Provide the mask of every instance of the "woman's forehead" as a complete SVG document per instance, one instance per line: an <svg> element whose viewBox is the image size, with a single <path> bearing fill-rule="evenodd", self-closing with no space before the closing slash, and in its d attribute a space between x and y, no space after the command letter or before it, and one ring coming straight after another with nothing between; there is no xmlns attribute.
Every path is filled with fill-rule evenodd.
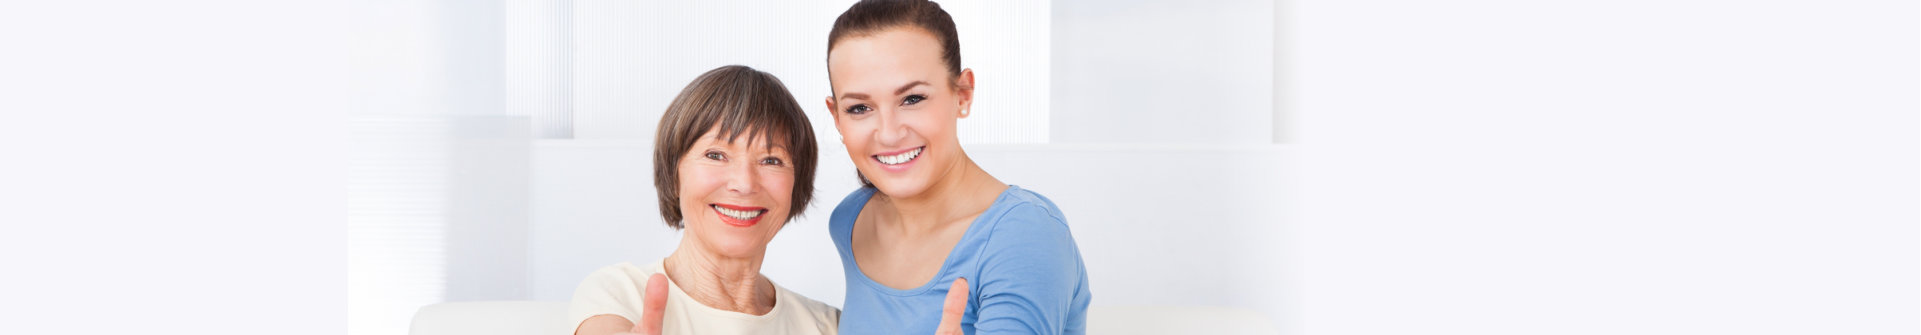
<svg viewBox="0 0 1921 335"><path fill-rule="evenodd" d="M722 132L720 126L716 125L708 130L700 137L702 142L709 145L732 147L738 146L753 149L771 148L776 151L784 150L787 146L785 134L777 131L762 131L762 127L752 126L745 126L736 133Z"/></svg>
<svg viewBox="0 0 1921 335"><path fill-rule="evenodd" d="M850 35L836 42L829 54L830 59L842 54L869 53L876 51L921 51L916 53L939 57L943 50L938 37L932 33L925 30L910 26L899 26L864 34Z"/></svg>
<svg viewBox="0 0 1921 335"><path fill-rule="evenodd" d="M916 29L890 29L879 33L855 37L837 43L829 58L830 77L838 84L858 85L889 86L916 80L930 80L933 76L945 73L946 67L941 55L941 47L932 35ZM865 87L847 87L847 89L859 89Z"/></svg>

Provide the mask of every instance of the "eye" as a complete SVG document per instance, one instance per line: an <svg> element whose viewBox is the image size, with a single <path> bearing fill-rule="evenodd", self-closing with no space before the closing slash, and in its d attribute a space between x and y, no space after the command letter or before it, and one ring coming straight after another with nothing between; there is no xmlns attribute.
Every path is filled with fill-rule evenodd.
<svg viewBox="0 0 1921 335"><path fill-rule="evenodd" d="M910 95L903 99L903 105L913 105L918 103L926 99L926 97L922 95L918 94L913 94L915 95Z"/></svg>
<svg viewBox="0 0 1921 335"><path fill-rule="evenodd" d="M704 155L704 157L713 160L723 160L725 159L724 155L718 152L714 151L707 151Z"/></svg>
<svg viewBox="0 0 1921 335"><path fill-rule="evenodd" d="M865 113L871 110L871 108L864 104L856 104L858 105L851 106L846 109L845 112L851 115L860 115Z"/></svg>
<svg viewBox="0 0 1921 335"><path fill-rule="evenodd" d="M770 165L779 166L785 163L779 158L773 157L762 158L761 163L765 165Z"/></svg>

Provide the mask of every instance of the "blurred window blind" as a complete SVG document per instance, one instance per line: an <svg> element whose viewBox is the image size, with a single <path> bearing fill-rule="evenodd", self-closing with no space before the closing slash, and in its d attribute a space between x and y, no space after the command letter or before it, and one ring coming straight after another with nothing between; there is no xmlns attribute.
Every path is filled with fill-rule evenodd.
<svg viewBox="0 0 1921 335"><path fill-rule="evenodd" d="M826 37L834 20L852 1L682 1L548 0L508 6L507 47L509 114L533 116L536 138L563 139L651 139L661 113L672 99L694 77L716 67L733 64L745 65L777 75L808 112L823 144L839 139L821 99L831 94L825 69ZM1046 1L989 0L940 2L955 19L961 37L963 66L976 70L976 100L970 117L959 122L960 140L966 143L1045 143L1049 141L1050 53L1050 4Z"/></svg>
<svg viewBox="0 0 1921 335"><path fill-rule="evenodd" d="M442 301L446 289L444 237L450 210L446 192L450 185L452 125L435 119L408 117L356 117L350 121L351 156L348 165L348 234L349 334L405 334L414 310L425 305Z"/></svg>

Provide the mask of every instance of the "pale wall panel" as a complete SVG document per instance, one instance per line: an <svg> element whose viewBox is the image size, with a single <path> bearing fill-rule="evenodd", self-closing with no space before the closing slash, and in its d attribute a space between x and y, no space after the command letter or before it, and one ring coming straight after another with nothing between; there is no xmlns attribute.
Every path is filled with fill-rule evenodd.
<svg viewBox="0 0 1921 335"><path fill-rule="evenodd" d="M826 39L834 19L852 3L845 1L741 1L635 2L604 0L574 0L572 94L573 139L652 139L660 116L675 95L700 74L722 65L746 65L778 76L806 111L824 143L840 140L822 100L831 93L825 67ZM955 17L962 41L963 65L977 71L977 95L972 116L960 122L961 141L968 143L1044 143L1048 141L1049 75L1049 9L1047 2L1017 1L952 2L941 4Z"/></svg>

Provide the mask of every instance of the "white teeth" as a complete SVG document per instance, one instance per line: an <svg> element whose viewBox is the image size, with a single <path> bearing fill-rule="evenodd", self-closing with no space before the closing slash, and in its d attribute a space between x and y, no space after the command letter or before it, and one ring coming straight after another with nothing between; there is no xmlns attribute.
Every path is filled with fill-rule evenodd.
<svg viewBox="0 0 1921 335"><path fill-rule="evenodd" d="M898 165L912 160L918 157L918 156L925 147L921 147L900 154L888 156L875 156L881 163L888 165Z"/></svg>
<svg viewBox="0 0 1921 335"><path fill-rule="evenodd" d="M723 214L737 219L746 220L752 219L764 214L765 211L759 210L748 211L734 210L714 205L709 206Z"/></svg>

